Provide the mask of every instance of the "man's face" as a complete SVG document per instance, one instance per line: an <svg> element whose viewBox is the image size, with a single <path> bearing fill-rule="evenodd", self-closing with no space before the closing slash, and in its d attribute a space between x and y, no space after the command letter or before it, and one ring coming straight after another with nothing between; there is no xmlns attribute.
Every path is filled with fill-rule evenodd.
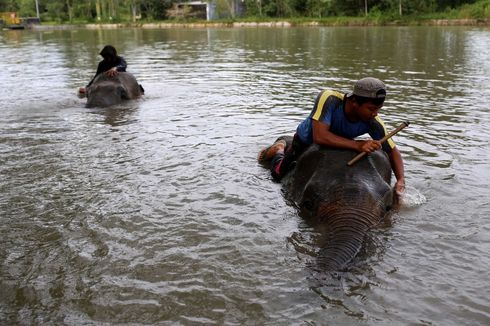
<svg viewBox="0 0 490 326"><path fill-rule="evenodd" d="M359 118L363 121L368 121L373 119L377 116L380 109L382 108L383 104L375 104L371 102L366 102L357 107L357 114Z"/></svg>

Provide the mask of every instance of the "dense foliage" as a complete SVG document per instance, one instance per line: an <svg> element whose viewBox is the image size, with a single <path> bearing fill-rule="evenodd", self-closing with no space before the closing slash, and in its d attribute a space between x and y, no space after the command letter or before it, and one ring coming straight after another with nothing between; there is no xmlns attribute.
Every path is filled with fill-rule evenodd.
<svg viewBox="0 0 490 326"><path fill-rule="evenodd" d="M238 2L243 3L245 10L245 17L268 18L301 17L319 18L337 16L382 16L395 19L402 16L412 16L439 13L450 13L458 8L458 12L463 12L466 17L453 17L457 18L490 18L490 0L213 0L219 8L231 9ZM0 0L0 12L15 11L22 17L35 17L39 14L42 21L68 22L127 22L141 19L147 21L167 19L169 10L177 3L186 2L184 0L27 0Z"/></svg>

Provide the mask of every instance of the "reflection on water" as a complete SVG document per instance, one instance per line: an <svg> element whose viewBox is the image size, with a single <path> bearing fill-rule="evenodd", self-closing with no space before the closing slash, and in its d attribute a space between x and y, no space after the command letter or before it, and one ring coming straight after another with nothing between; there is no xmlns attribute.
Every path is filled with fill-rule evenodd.
<svg viewBox="0 0 490 326"><path fill-rule="evenodd" d="M96 108L87 110L89 113L96 114L103 116L104 118L103 122L114 127L117 127L138 122L137 118L134 117L138 110L138 106L132 100L131 102L106 108Z"/></svg>
<svg viewBox="0 0 490 326"><path fill-rule="evenodd" d="M176 323L185 324L310 323L319 324L391 324L486 325L490 317L486 292L488 258L489 170L488 131L489 112L486 105L490 72L488 47L490 36L489 30L474 28L401 27L355 28L150 29L46 31L3 31L0 35L0 97L4 105L0 119L0 283L0 320L8 324ZM366 238L366 244L350 270L331 275L313 268L322 234L307 224L284 199L280 184L272 182L268 172L256 163L257 150L278 136L293 133L298 123L309 113L318 90L329 87L348 92L356 79L372 74L388 84L388 99L381 113L389 130L409 119L412 124L394 138L404 156L408 186L403 207ZM92 79L103 45L114 44L146 91L144 98L114 107L85 109L85 99L76 97L76 90Z"/></svg>

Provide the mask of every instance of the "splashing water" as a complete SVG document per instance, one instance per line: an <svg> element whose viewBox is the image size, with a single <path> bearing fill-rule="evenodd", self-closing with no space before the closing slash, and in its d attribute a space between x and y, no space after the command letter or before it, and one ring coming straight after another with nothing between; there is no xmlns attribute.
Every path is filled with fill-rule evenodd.
<svg viewBox="0 0 490 326"><path fill-rule="evenodd" d="M402 207L409 208L419 206L427 202L426 198L420 191L413 187L409 186L405 187L405 192L401 195L400 202Z"/></svg>

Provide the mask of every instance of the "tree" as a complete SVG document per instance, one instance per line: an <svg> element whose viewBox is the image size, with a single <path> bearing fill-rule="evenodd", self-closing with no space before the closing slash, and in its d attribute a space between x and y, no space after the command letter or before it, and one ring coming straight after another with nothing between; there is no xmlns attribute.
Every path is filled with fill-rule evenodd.
<svg viewBox="0 0 490 326"><path fill-rule="evenodd" d="M12 0L0 0L0 12L13 12L18 11L19 8L18 1Z"/></svg>

